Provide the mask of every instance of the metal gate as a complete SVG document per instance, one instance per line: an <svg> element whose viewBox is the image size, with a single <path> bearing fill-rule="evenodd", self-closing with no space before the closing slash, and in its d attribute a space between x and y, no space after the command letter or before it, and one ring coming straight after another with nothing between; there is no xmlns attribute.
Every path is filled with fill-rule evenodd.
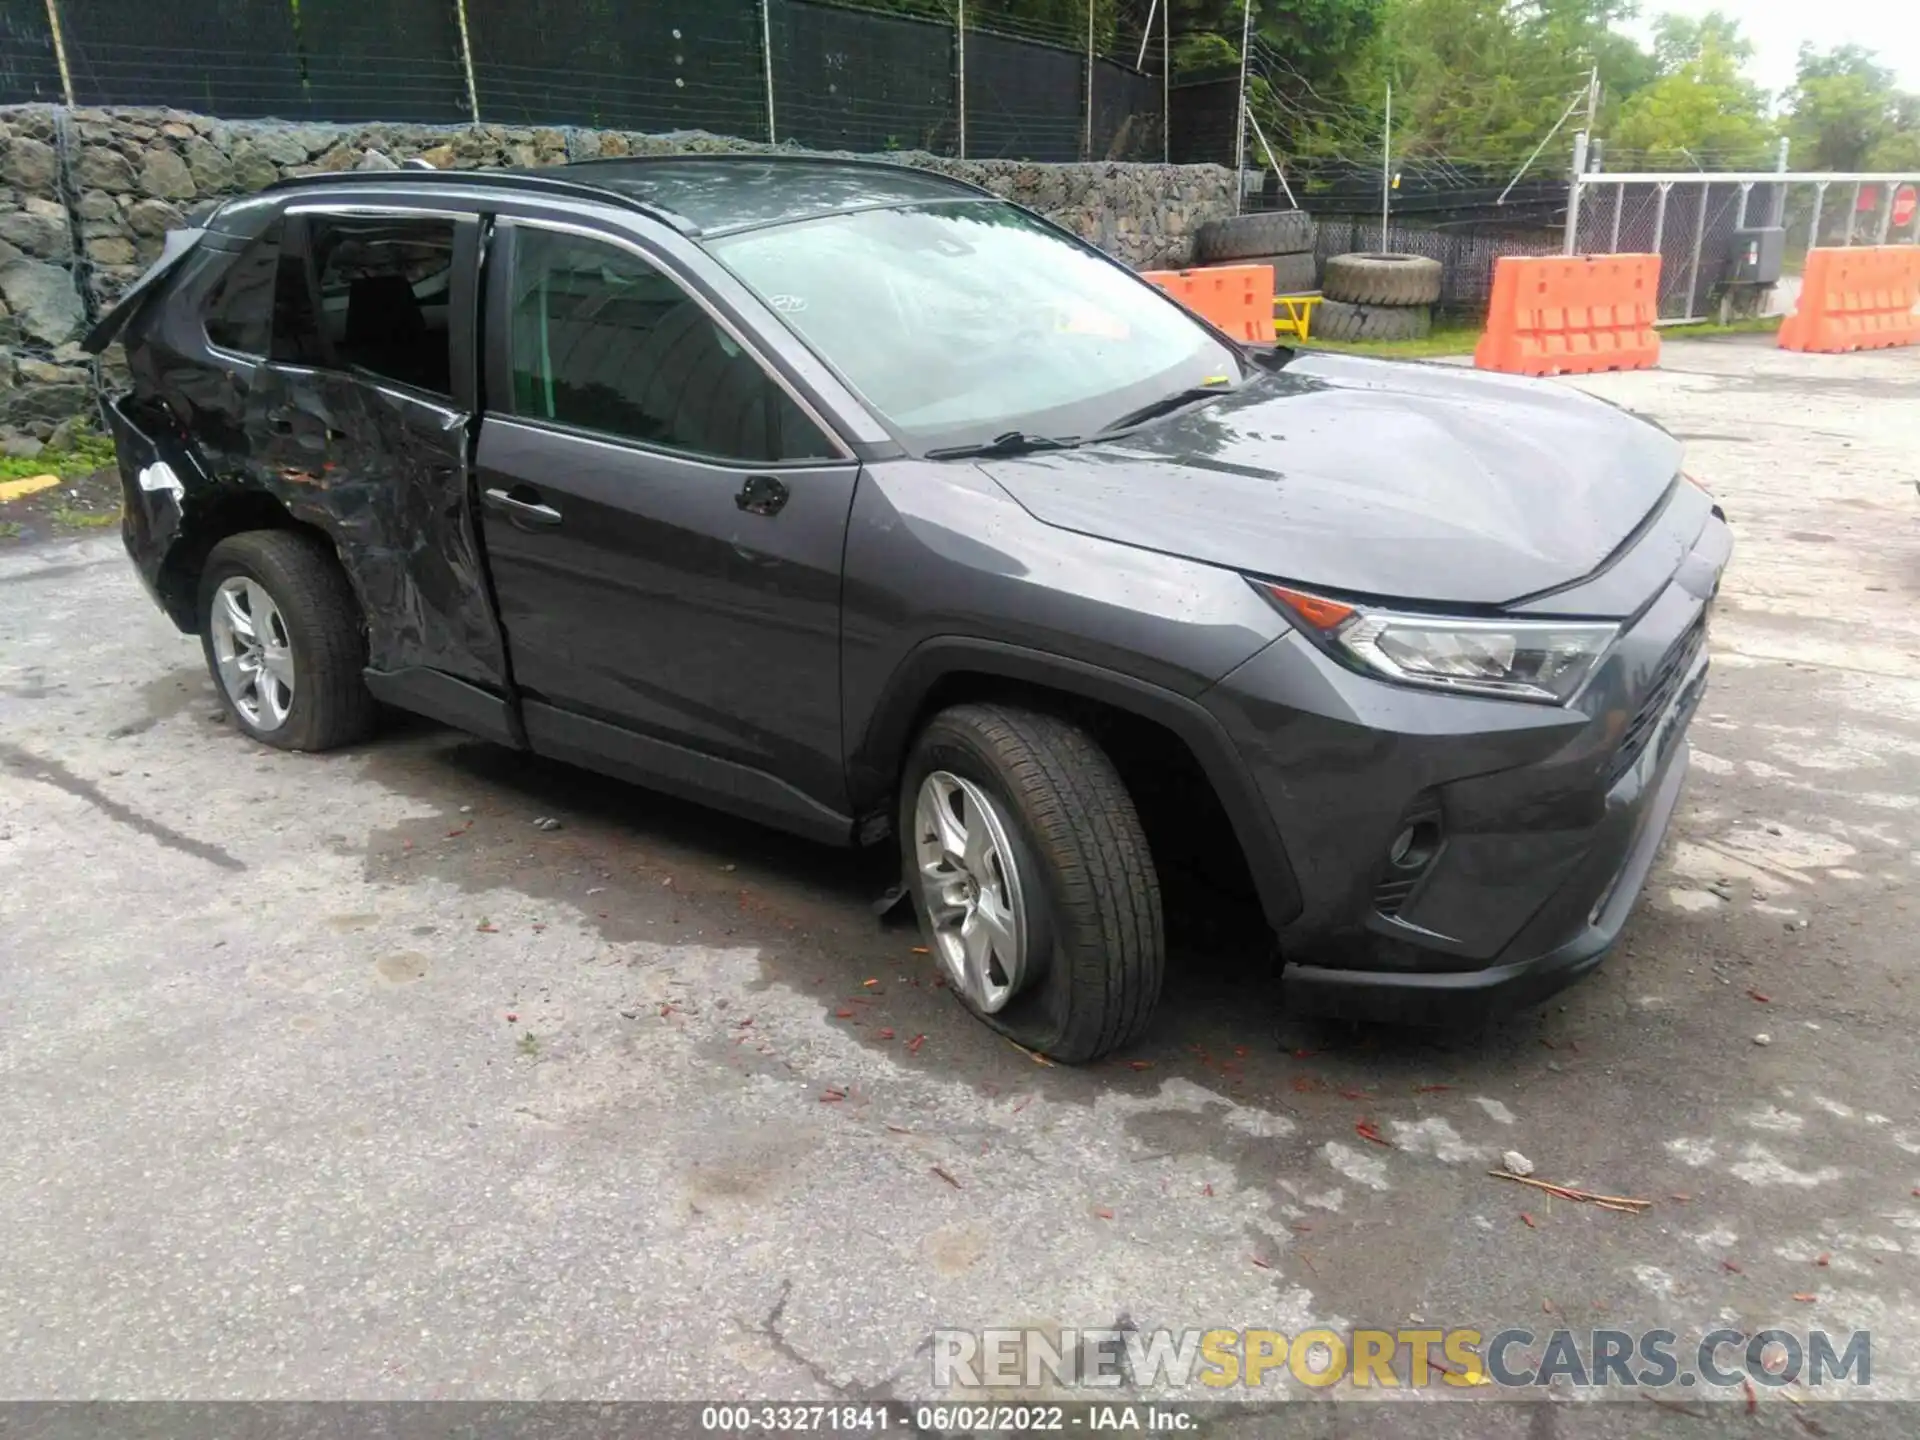
<svg viewBox="0 0 1920 1440"><path fill-rule="evenodd" d="M1572 179L1563 249L1569 254L1658 253L1662 256L1660 310L1661 321L1675 323L1724 315L1745 255L1756 245L1778 243L1785 270L1773 293L1771 311L1790 310L1800 261L1812 247L1920 243L1920 172L1763 172L1587 174ZM1755 233L1780 230L1777 239Z"/></svg>

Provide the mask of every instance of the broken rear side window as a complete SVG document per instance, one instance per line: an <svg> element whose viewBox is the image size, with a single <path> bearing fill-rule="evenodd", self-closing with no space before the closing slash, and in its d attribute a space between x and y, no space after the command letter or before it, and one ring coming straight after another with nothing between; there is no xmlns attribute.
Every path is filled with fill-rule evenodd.
<svg viewBox="0 0 1920 1440"><path fill-rule="evenodd" d="M310 249L319 305L283 306L279 321L302 332L292 335L276 333L276 350L445 396L451 393L449 321L455 222L432 218L367 219L314 216L310 218Z"/></svg>

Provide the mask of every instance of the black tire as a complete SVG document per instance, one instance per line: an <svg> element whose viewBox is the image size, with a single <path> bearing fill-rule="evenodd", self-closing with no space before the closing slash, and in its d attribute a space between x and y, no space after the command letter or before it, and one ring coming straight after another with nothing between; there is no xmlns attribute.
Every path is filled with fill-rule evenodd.
<svg viewBox="0 0 1920 1440"><path fill-rule="evenodd" d="M367 738L375 728L378 708L362 677L368 654L360 612L354 593L331 548L317 536L302 531L272 530L240 533L220 541L210 552L200 583L198 602L199 628L208 668L227 711L242 731L263 744L287 750L324 751ZM212 624L212 607L222 582L242 576L263 587L280 613L294 670L292 698L284 723L268 728L251 720L235 701L221 677Z"/></svg>
<svg viewBox="0 0 1920 1440"><path fill-rule="evenodd" d="M1340 341L1400 341L1425 338L1431 333L1431 310L1424 306L1360 306L1324 298L1315 311L1310 327L1310 338Z"/></svg>
<svg viewBox="0 0 1920 1440"><path fill-rule="evenodd" d="M1361 252L1329 258L1323 271L1322 290L1328 299L1363 305L1396 306L1429 306L1441 298L1442 268L1438 262L1421 255Z"/></svg>
<svg viewBox="0 0 1920 1440"><path fill-rule="evenodd" d="M1200 264L1214 264L1296 253L1311 253L1315 244L1315 230L1311 218L1303 211L1293 210L1240 215L1209 221L1202 225L1195 239L1195 259Z"/></svg>
<svg viewBox="0 0 1920 1440"><path fill-rule="evenodd" d="M1311 291L1315 288L1317 268L1314 255L1310 252L1249 257L1236 263L1269 265L1274 270L1276 295L1296 294Z"/></svg>
<svg viewBox="0 0 1920 1440"><path fill-rule="evenodd" d="M1020 877L1026 933L1026 983L997 1013L985 1014L952 984L960 1001L985 1022L1024 1047L1068 1063L1088 1062L1131 1042L1146 1029L1160 994L1166 961L1159 882L1134 803L1109 757L1084 730L1054 716L997 704L959 705L935 715L918 737L903 772L899 824L904 870L927 945L939 955L923 877L916 859L916 805L923 780L934 771L945 771L978 786L1000 809Z"/></svg>

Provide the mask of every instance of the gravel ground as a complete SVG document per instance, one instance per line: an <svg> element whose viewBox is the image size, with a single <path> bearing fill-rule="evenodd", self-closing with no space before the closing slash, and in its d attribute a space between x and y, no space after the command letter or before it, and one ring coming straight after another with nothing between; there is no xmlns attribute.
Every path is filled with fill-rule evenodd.
<svg viewBox="0 0 1920 1440"><path fill-rule="evenodd" d="M1258 956L1234 949L1182 957L1148 1042L1090 1069L1042 1066L962 1017L908 931L870 914L885 868L411 722L350 753L293 757L250 746L222 722L195 645L161 620L110 535L0 549L0 1129L0 1208L14 1240L0 1275L0 1397L658 1399L931 1395L927 1339L935 1327L1527 1326L1871 1328L1875 1395L1920 1398L1920 1062L1916 1062L1920 763L1920 350L1840 357L1786 355L1764 342L1672 343L1662 370L1581 382L1675 429L1738 532L1682 817L1622 947L1596 976L1543 1010L1470 1036L1308 1025L1281 1014ZM1698 1392L1608 1408L1616 1433L1865 1433L1862 1415L1734 1392L1710 1412ZM1523 1151L1544 1178L1655 1201L1643 1216L1573 1205L1487 1176L1505 1150ZM1455 1403L1430 1434L1551 1436L1558 1406L1499 1411ZM1310 1393L1276 1375L1267 1398Z"/></svg>

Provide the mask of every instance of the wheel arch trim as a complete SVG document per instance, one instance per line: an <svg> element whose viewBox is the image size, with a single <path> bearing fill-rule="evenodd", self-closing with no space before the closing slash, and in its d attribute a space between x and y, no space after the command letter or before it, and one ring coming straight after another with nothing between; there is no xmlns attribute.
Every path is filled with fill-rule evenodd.
<svg viewBox="0 0 1920 1440"><path fill-rule="evenodd" d="M957 675L974 675L1038 686L1109 706L1162 726L1186 744L1213 787L1240 846L1269 925L1277 931L1301 912L1300 894L1278 830L1245 763L1218 719L1196 700L1153 683L1096 664L1006 642L943 635L922 641L900 661L880 693L849 762L850 781L862 812L889 805L919 718L939 683Z"/></svg>

